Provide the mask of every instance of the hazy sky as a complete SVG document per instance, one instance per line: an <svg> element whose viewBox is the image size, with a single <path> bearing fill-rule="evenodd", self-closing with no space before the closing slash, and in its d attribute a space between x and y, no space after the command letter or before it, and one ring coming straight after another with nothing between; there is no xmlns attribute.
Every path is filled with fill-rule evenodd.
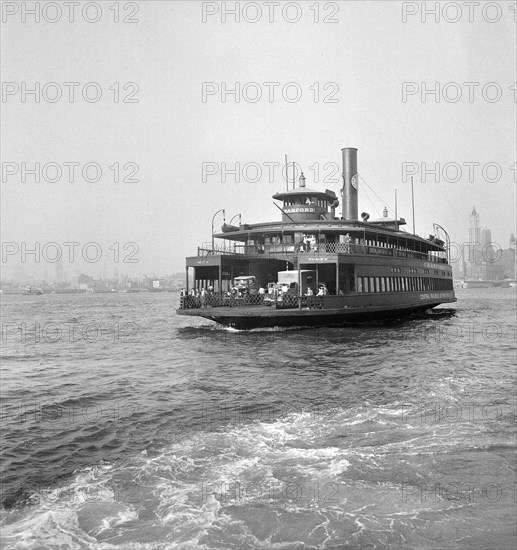
<svg viewBox="0 0 517 550"><path fill-rule="evenodd" d="M359 174L384 200L375 210L361 186L359 207L376 217L383 206L393 209L394 188L398 189L398 213L411 223L410 181L403 182L403 164L417 171L414 176L417 233L430 233L435 220L449 231L452 241L463 242L467 237L468 215L475 204L483 225L492 228L492 239L507 248L510 233L515 232L516 92L516 27L514 2L493 2L490 10L482 10L483 2L470 14L463 2L454 3L439 19L423 10L434 8L435 2L283 2L278 6L240 1L240 21L230 11L235 2L160 1L79 3L72 17L64 3L40 2L40 23L22 9L34 9L35 2L2 2L2 242L25 243L78 242L77 255L86 243L97 242L104 255L98 264L89 264L89 273L100 273L105 261L110 275L114 267L113 243L120 243L119 272L136 274L184 270L184 257L211 239L211 218L218 209L226 208L226 220L241 213L243 223L280 219L270 195L285 188L280 168L286 154L306 172L308 187L339 189L339 182L323 182L341 164L341 147L358 147ZM263 171L255 183L256 172L252 163L237 183L233 174L222 175L222 163L230 169L255 162ZM122 264L124 243L137 243L139 264ZM20 252L3 260L2 268L20 265ZM439 163L438 181L428 174L423 182L422 164L430 171ZM223 95L220 89L240 86L239 103L232 94ZM21 93L39 83L38 101ZM40 162L40 183L22 169L33 169ZM438 87L439 97L429 93L422 100L421 89ZM77 163L74 182L69 182L69 163ZM83 268L84 261L65 267L66 272ZM56 164L62 170L61 181L45 181L57 178ZM217 174L203 175L203 164ZM119 183L115 181L116 163L119 163ZM53 273L52 263L39 267ZM95 183L97 165L103 176ZM81 171L90 162L86 180ZM76 97L69 102L69 91L73 89Z"/></svg>

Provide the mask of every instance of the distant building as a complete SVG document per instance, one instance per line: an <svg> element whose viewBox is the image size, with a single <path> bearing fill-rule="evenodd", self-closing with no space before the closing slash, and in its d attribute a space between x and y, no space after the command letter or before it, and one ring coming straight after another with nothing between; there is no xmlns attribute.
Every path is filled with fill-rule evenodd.
<svg viewBox="0 0 517 550"><path fill-rule="evenodd" d="M474 206L469 218L469 242L464 251L464 256L462 264L462 274L465 279L474 280L499 281L508 278L513 278L509 273L514 271L515 251L510 249L503 250L495 243L492 240L491 230L488 228L481 229L480 222L480 217ZM515 243L515 239L512 233L512 238Z"/></svg>

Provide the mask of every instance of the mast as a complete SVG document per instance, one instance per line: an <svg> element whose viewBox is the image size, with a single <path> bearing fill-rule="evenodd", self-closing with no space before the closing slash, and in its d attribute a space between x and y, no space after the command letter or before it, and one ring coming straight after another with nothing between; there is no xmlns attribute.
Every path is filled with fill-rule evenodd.
<svg viewBox="0 0 517 550"><path fill-rule="evenodd" d="M398 231L399 227L398 221L397 204L397 189L395 189L395 216L396 228Z"/></svg>
<svg viewBox="0 0 517 550"><path fill-rule="evenodd" d="M286 186L286 190L289 191L288 173L288 158L286 154L285 156L285 170Z"/></svg>
<svg viewBox="0 0 517 550"><path fill-rule="evenodd" d="M411 181L412 199L412 211L413 227L413 231L414 235L416 235L415 230L415 220L414 201L414 193L413 178L411 175Z"/></svg>

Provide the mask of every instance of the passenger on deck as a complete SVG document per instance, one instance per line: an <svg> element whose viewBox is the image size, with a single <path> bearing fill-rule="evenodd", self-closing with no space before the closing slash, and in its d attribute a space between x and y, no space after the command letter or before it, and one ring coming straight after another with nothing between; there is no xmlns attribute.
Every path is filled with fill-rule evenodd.
<svg viewBox="0 0 517 550"><path fill-rule="evenodd" d="M344 249L345 253L349 253L351 252L350 241L351 243L351 238L349 234L347 232L344 237Z"/></svg>
<svg viewBox="0 0 517 550"><path fill-rule="evenodd" d="M314 293L311 287L308 287L307 289L306 296L313 296L314 294Z"/></svg>

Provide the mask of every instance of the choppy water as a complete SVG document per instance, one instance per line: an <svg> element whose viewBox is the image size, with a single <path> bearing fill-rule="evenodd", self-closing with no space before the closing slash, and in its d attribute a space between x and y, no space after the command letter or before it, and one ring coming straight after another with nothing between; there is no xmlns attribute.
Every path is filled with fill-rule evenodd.
<svg viewBox="0 0 517 550"><path fill-rule="evenodd" d="M435 314L380 325L330 329L238 333L216 328L208 321L177 317L174 312L178 299L175 294L3 296L2 427L2 548L184 549L274 548L513 549L516 545L516 502L515 289L508 289L458 290L458 303Z"/></svg>

